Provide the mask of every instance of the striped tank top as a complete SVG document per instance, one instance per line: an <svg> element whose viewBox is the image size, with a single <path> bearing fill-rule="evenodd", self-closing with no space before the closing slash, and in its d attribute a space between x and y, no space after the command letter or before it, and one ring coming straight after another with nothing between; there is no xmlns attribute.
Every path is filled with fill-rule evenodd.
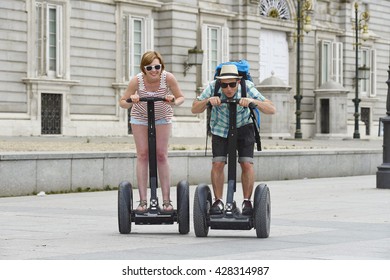
<svg viewBox="0 0 390 280"><path fill-rule="evenodd" d="M149 92L146 90L142 73L137 74L138 84L138 88L137 92L140 98L145 97L165 97L169 93L169 89L166 82L166 71L162 71L160 78L160 85L158 90L153 92ZM173 108L168 104L162 101L158 101L154 103L155 105L155 120L166 119L167 121L171 121L173 114ZM147 102L141 102L133 104L131 111L131 118L140 121L147 122L148 118L147 117Z"/></svg>

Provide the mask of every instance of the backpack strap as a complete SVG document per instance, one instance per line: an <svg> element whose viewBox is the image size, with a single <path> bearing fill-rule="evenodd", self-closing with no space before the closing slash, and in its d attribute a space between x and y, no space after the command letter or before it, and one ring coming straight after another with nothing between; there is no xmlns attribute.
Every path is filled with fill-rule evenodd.
<svg viewBox="0 0 390 280"><path fill-rule="evenodd" d="M255 113L256 108L249 107L250 112L250 116L252 120L254 128L255 134L256 145L257 147L257 151L261 151L262 149L261 144L261 140L259 131L260 127L257 126L257 123ZM241 87L241 97L244 98L247 96L247 89L245 80L245 76L244 74L240 81Z"/></svg>
<svg viewBox="0 0 390 280"><path fill-rule="evenodd" d="M220 87L221 83L219 79L216 79L215 85L214 88L214 96L222 97L221 96L219 92Z"/></svg>
<svg viewBox="0 0 390 280"><path fill-rule="evenodd" d="M243 76L240 81L241 89L241 98L245 98L247 95L247 89L245 79L245 77ZM239 75L241 75L240 72Z"/></svg>
<svg viewBox="0 0 390 280"><path fill-rule="evenodd" d="M250 116L252 120L254 128L255 133L255 137L257 149L257 151L261 151L262 150L260 134L259 132L260 128L257 124L257 122L255 114L255 109L250 107L249 106L250 110Z"/></svg>
<svg viewBox="0 0 390 280"><path fill-rule="evenodd" d="M252 120L254 128L255 133L255 137L257 149L257 151L261 151L262 149L261 144L261 140L259 131L260 127L257 126L257 123L255 113L256 108L249 107L250 112L250 116ZM241 79L240 83L241 85L241 97L244 98L247 96L247 89L244 75Z"/></svg>

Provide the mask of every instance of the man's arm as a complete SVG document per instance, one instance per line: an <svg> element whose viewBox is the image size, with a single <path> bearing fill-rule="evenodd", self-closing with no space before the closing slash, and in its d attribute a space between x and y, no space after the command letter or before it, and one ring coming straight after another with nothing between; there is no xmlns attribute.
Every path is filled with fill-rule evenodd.
<svg viewBox="0 0 390 280"><path fill-rule="evenodd" d="M195 99L192 105L191 111L193 114L197 114L201 113L205 111L207 107L208 99L205 99L200 101L196 99Z"/></svg>
<svg viewBox="0 0 390 280"><path fill-rule="evenodd" d="M250 103L254 103L261 112L265 114L274 114L276 113L276 109L274 105L271 100L265 99L263 101L258 99L248 98L249 97L245 98L241 98L239 105L243 106L244 107L248 107Z"/></svg>
<svg viewBox="0 0 390 280"><path fill-rule="evenodd" d="M219 105L220 101L219 97L213 96L214 91L213 82L212 82L205 88L198 98L195 99L192 105L191 112L194 114L198 114L203 112L206 110L208 102L212 105Z"/></svg>
<svg viewBox="0 0 390 280"><path fill-rule="evenodd" d="M248 81L246 81L248 87L247 90L247 98L242 98L241 102L240 100L240 105L243 106L248 107L249 103L255 103L257 107L262 113L267 114L274 114L276 113L276 109L272 101L268 99L265 98L256 88L252 82Z"/></svg>
<svg viewBox="0 0 390 280"><path fill-rule="evenodd" d="M276 109L272 101L267 99L266 99L263 101L255 99L251 99L253 100L252 102L256 104L258 109L263 113L266 114L274 114L276 113Z"/></svg>

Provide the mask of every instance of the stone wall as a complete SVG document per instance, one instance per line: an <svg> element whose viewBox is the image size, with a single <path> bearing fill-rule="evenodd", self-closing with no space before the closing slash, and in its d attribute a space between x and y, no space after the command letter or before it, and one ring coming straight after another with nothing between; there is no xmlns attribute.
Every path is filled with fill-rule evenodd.
<svg viewBox="0 0 390 280"><path fill-rule="evenodd" d="M37 153L0 153L0 197L28 195L42 191L48 192L75 191L88 188L95 189L103 189L108 186L115 187L123 180L128 180L137 188L136 175L136 156L134 152L128 153L124 152L62 153L45 152ZM370 175L376 174L377 168L382 162L382 149L338 150L316 150L294 150L282 151L276 150L256 152L254 164L255 168L255 181L286 180L308 178L319 178L347 176ZM170 151L169 157L171 172L171 185L176 185L180 180L187 179L191 185L203 183L210 184L211 157L204 155L204 151ZM240 181L240 168L237 167L237 181Z"/></svg>

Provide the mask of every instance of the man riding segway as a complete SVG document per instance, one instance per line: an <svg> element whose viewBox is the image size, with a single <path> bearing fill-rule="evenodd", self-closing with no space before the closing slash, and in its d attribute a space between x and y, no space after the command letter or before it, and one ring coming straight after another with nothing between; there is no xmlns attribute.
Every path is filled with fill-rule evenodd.
<svg viewBox="0 0 390 280"><path fill-rule="evenodd" d="M251 200L254 182L254 175L253 160L255 139L253 123L251 122L249 106L255 106L262 112L266 114L274 114L276 110L272 102L264 97L255 87L251 81L245 81L246 91L246 97L242 97L242 84L240 84L241 77L235 64L226 64L221 67L220 75L216 77L217 80L212 82L193 103L192 108L192 113L198 114L203 112L207 109L208 103L212 106L210 123L212 138L212 148L213 158L211 174L211 178L214 195L214 202L209 210L209 216L220 215L227 211L236 211L236 205L234 201L228 203L225 208L223 201L224 168L227 162L229 125L229 104L222 104L230 100L237 100L236 127L237 125L237 143L236 148L238 152L238 161L242 169L241 178L243 192L242 215L250 217L253 213L253 208ZM214 94L214 90L216 83L220 83L219 96Z"/></svg>

